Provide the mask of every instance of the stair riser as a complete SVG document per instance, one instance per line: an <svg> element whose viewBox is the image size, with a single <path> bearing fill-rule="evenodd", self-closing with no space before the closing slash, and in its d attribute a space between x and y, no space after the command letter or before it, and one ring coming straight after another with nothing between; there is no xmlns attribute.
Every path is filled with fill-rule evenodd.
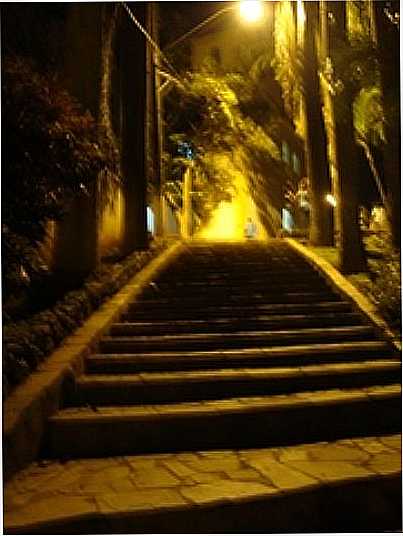
<svg viewBox="0 0 403 536"><path fill-rule="evenodd" d="M325 284L324 279L314 272L310 271L303 273L298 271L292 272L288 271L282 274L267 272L257 273L241 274L234 276L230 274L218 274L210 275L201 273L199 278L195 273L186 275L178 274L168 277L163 276L159 278L157 283L160 288L173 288L202 289L207 287L214 288L220 288L228 286L233 287L262 287L279 285L283 286L295 283L297 278L299 284Z"/></svg>
<svg viewBox="0 0 403 536"><path fill-rule="evenodd" d="M399 396L382 400L349 402L343 403L293 407L280 410L268 410L264 408L243 413L225 413L193 414L150 418L102 420L94 418L90 421L51 421L49 429L48 449L43 455L54 458L93 457L127 455L137 453L175 452L188 450L254 448L332 440L351 437L398 433L401 427L401 402Z"/></svg>
<svg viewBox="0 0 403 536"><path fill-rule="evenodd" d="M183 401L191 401L221 399L249 396L262 396L293 393L300 391L308 391L339 388L359 388L369 386L398 383L400 379L400 370L381 371L357 372L343 375L337 374L320 375L308 377L279 377L263 380L256 379L230 380L219 381L215 380L171 382L157 385L151 383L145 384L126 384L118 382L109 382L97 385L85 383L77 386L78 390L75 399L71 401L71 406L88 404L96 406L171 403L177 403Z"/></svg>
<svg viewBox="0 0 403 536"><path fill-rule="evenodd" d="M324 283L317 282L313 283L302 284L294 282L295 283L283 284L278 283L262 285L248 285L217 287L207 285L201 288L161 287L157 285L157 287L147 287L140 296L144 299L159 297L167 298L174 297L198 297L202 292L205 299L212 298L216 299L218 297L225 300L233 296L247 297L251 295L274 296L280 297L286 293L296 293L311 292L323 293L330 292L329 287Z"/></svg>
<svg viewBox="0 0 403 536"><path fill-rule="evenodd" d="M334 343L340 341L359 341L371 340L375 337L372 331L367 332L332 334L327 334L325 330L323 333L304 335L301 334L280 336L282 335L247 337L239 337L234 334L233 339L229 338L215 338L211 340L201 338L196 340L181 340L179 339L171 341L162 339L153 341L127 340L119 340L101 341L99 344L99 353L117 353L156 352L161 350L166 351L193 351L214 350L234 348L238 349L246 347L251 348L266 346L296 345L314 343Z"/></svg>
<svg viewBox="0 0 403 536"><path fill-rule="evenodd" d="M165 297L157 297L155 294L152 298L144 299L144 296L133 304L129 306L129 310L146 309L164 310L190 308L200 308L226 305L227 306L243 306L264 305L277 304L281 305L286 304L299 304L325 302L341 302L341 297L330 292L324 293L307 292L306 293L269 294L260 296L252 294L248 296L234 295L228 297L224 305L220 296L213 300L214 296L207 297L202 293L192 296L177 297L173 296L169 299Z"/></svg>
<svg viewBox="0 0 403 536"><path fill-rule="evenodd" d="M298 489L298 492L281 493L265 496L250 497L237 501L232 500L198 504L172 508L155 508L144 513L134 508L119 515L107 515L99 511L81 516L68 516L45 522L14 527L5 527L5 534L37 535L74 534L164 534L223 534L303 534L336 533L350 534L359 533L401 533L402 528L401 509L401 478L394 474L356 479L349 479L306 489Z"/></svg>
<svg viewBox="0 0 403 536"><path fill-rule="evenodd" d="M122 315L122 321L150 321L189 320L221 318L231 318L235 321L257 315L270 315L268 314L280 315L328 313L349 313L351 310L351 305L343 302L334 302L325 306L300 304L278 305L267 306L263 305L259 306L229 307L200 307L196 309L191 308L169 309L162 310L156 309L149 309L148 305L144 303L131 307L136 309L126 314Z"/></svg>
<svg viewBox="0 0 403 536"><path fill-rule="evenodd" d="M167 356L162 359L155 360L144 358L140 358L136 356L124 358L118 355L111 358L107 355L94 358L87 358L86 368L89 373L119 374L158 371L171 371L207 369L254 367L266 367L315 365L329 363L360 362L372 359L386 359L391 357L391 353L387 351L360 351L340 352L336 351L312 355L308 353L293 355L286 355L270 356L264 353L252 357L248 356L229 357L225 358L219 356L206 358L195 357L183 358L172 358Z"/></svg>
<svg viewBox="0 0 403 536"><path fill-rule="evenodd" d="M362 322L360 315L350 314L329 317L311 317L303 318L264 320L256 319L217 323L215 324L207 321L199 324L177 325L161 325L140 326L125 324L115 325L111 327L110 334L118 336L133 336L179 334L200 333L213 333L211 332L223 333L249 330L253 331L257 330L284 329L288 329L300 327L308 328L319 327L331 327L353 325L360 325Z"/></svg>

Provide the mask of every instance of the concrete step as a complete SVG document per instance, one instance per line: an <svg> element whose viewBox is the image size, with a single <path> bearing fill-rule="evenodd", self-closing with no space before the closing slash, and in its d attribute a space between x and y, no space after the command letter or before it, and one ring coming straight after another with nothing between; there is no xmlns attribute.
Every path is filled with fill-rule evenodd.
<svg viewBox="0 0 403 536"><path fill-rule="evenodd" d="M336 364L301 366L302 367L224 369L168 372L145 372L138 374L116 375L82 375L77 382L75 395L71 405L109 406L114 405L177 403L183 401L190 401L220 399L249 396L263 396L303 391L308 391L339 388L363 387L373 385L398 383L400 379L400 362L391 360Z"/></svg>
<svg viewBox="0 0 403 536"><path fill-rule="evenodd" d="M260 534L394 532L401 532L401 435L387 435L268 449L205 451L139 456L79 459L63 463L49 460L34 463L4 487L4 526L6 534L131 534L256 533Z"/></svg>
<svg viewBox="0 0 403 536"><path fill-rule="evenodd" d="M303 304L325 302L342 302L342 298L329 290L328 292L290 292L275 294L252 293L248 295L242 294L237 294L227 295L223 301L222 296L205 296L203 292L196 295L186 296L157 297L156 295L150 296L146 299L143 295L131 305L129 305L129 310L134 310L148 308L158 309L185 308L194 308L196 309L208 306L244 306L267 305L276 304L280 305L293 304Z"/></svg>
<svg viewBox="0 0 403 536"><path fill-rule="evenodd" d="M341 302L332 301L330 302L274 304L236 305L227 306L223 305L217 305L213 306L207 305L198 308L186 307L177 308L177 309L164 307L160 309L151 308L147 302L134 303L131 307L131 311L122 315L121 321L148 321L198 319L230 318L239 319L259 315L289 315L327 313L350 313L352 309L351 303L340 301Z"/></svg>
<svg viewBox="0 0 403 536"><path fill-rule="evenodd" d="M307 268L306 270L298 270L282 272L275 272L267 270L256 271L249 273L214 272L210 273L205 271L195 271L183 273L179 270L171 274L163 273L158 278L158 284L163 287L165 286L182 287L199 287L210 286L217 287L228 285L236 286L251 285L266 285L273 282L286 283L294 283L297 276L299 282L309 283L318 281L323 282L324 278L318 273Z"/></svg>
<svg viewBox="0 0 403 536"><path fill-rule="evenodd" d="M363 324L362 316L357 313L327 313L314 315L265 315L246 318L229 318L198 320L182 320L159 322L121 322L113 324L110 330L110 335L117 336L161 335L172 334L199 333L220 332L224 333L251 330L268 330L272 328L284 329L302 327L319 327L357 325Z"/></svg>
<svg viewBox="0 0 403 536"><path fill-rule="evenodd" d="M321 342L325 343L341 341L364 340L374 339L374 329L370 326L347 326L343 327L313 328L306 328L282 330L256 331L229 333L213 333L131 337L115 336L106 336L101 339L98 345L100 353L133 353L139 351L154 351L161 347L164 351L177 350L192 350L234 348L285 345Z"/></svg>
<svg viewBox="0 0 403 536"><path fill-rule="evenodd" d="M67 458L113 456L127 455L136 453L175 452L188 450L254 448L318 441L332 441L341 438L399 433L401 426L401 397L400 384L386 386L376 386L357 389L339 389L260 397L246 397L198 402L185 402L177 404L64 409L50 419L46 457Z"/></svg>
<svg viewBox="0 0 403 536"><path fill-rule="evenodd" d="M277 282L270 282L269 279L265 285L248 283L236 285L228 285L219 286L205 285L202 289L193 287L180 286L176 287L169 285L159 285L157 282L150 285L142 292L141 297L144 298L161 296L166 297L174 296L175 297L191 296L193 295L198 296L202 291L205 298L213 297L215 301L218 299L224 299L228 296L269 296L280 296L283 294L289 295L295 293L321 293L332 292L326 282L320 280L313 282L302 282L296 281L283 283Z"/></svg>
<svg viewBox="0 0 403 536"><path fill-rule="evenodd" d="M110 373L123 374L147 371L171 371L230 368L249 367L283 367L365 361L369 360L399 359L386 342L378 341L351 341L353 342L325 343L288 346L249 348L215 351L194 351L123 354L100 354L92 355L86 358L86 368L89 373Z"/></svg>

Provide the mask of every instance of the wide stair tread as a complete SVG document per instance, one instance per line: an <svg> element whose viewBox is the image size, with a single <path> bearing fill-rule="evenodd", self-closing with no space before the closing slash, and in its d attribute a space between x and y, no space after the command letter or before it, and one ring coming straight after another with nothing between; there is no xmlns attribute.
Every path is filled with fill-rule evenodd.
<svg viewBox="0 0 403 536"><path fill-rule="evenodd" d="M230 332L261 329L269 329L273 327L280 327L284 328L297 327L320 327L362 324L362 316L357 313L323 313L325 314L275 315L265 315L253 316L246 318L229 318L189 320L183 320L144 322L132 322L128 321L115 323L111 326L110 333L112 335L134 336L141 335L153 335L195 333L214 331L221 331Z"/></svg>
<svg viewBox="0 0 403 536"><path fill-rule="evenodd" d="M227 294L225 300L220 296L214 293L208 296L203 293L191 295L178 296L174 294L168 297L159 296L154 293L147 298L143 296L130 307L136 309L145 307L162 308L173 308L182 307L186 308L193 307L197 308L210 305L249 305L257 305L305 303L313 303L329 301L338 302L342 301L341 297L330 290L326 291L314 292L280 292L276 293L266 292L245 293L243 294L237 293Z"/></svg>
<svg viewBox="0 0 403 536"><path fill-rule="evenodd" d="M130 321L151 320L156 321L170 319L174 320L228 318L247 318L251 316L262 315L282 315L328 313L350 313L352 310L351 303L343 301L337 301L310 303L296 303L258 304L250 305L246 303L243 305L226 305L218 304L213 306L209 304L195 308L191 307L172 308L167 308L161 309L157 307L150 307L151 303L143 302L132 304L129 308L129 312L125 313L121 316L122 321Z"/></svg>
<svg viewBox="0 0 403 536"><path fill-rule="evenodd" d="M265 345L269 344L274 345L309 342L336 342L340 340L361 340L375 338L373 326L344 326L340 327L314 328L309 328L257 331L243 331L232 333L212 333L194 334L190 333L158 336L139 336L135 337L115 336L105 336L100 340L99 345L101 352L106 353L124 352L145 349L152 350L162 346L166 350L184 348L210 349L215 348L249 346Z"/></svg>
<svg viewBox="0 0 403 536"><path fill-rule="evenodd" d="M385 386L376 386L293 393L284 395L233 398L169 404L135 405L89 408L85 407L64 409L50 419L49 435L50 457L75 457L121 455L144 452L173 452L188 450L261 447L323 440L327 441L347 437L399 433L401 425L401 391L399 383Z"/></svg>
<svg viewBox="0 0 403 536"><path fill-rule="evenodd" d="M380 360L357 363L346 363L292 367L225 369L164 372L144 372L136 374L117 375L109 374L89 374L81 376L77 383L76 400L78 404L105 405L117 405L149 403L162 403L205 399L225 398L232 396L241 396L277 394L328 388L363 387L371 385L397 383L400 378L400 362L396 360Z"/></svg>
<svg viewBox="0 0 403 536"><path fill-rule="evenodd" d="M401 523L400 505L391 500L390 488L399 496L401 460L400 446L401 436L397 434L375 437L363 437L358 440L312 443L268 449L205 451L96 459L79 459L62 464L58 461L32 464L5 488L5 533L38 534L140 533L144 534L177 533L302 533L337 532L342 533L396 531ZM380 490L389 490L389 500L380 501ZM60 494L60 482L70 482L74 474L74 485L68 485ZM356 515L358 511L366 512L365 518ZM304 492L312 499L304 502Z"/></svg>
<svg viewBox="0 0 403 536"><path fill-rule="evenodd" d="M353 362L378 359L389 359L393 357L398 357L387 343L380 341L352 341L346 342L312 344L251 348L191 351L167 351L161 352L105 354L94 354L87 357L86 362L87 370L92 372L121 373L155 370L174 370L207 369L227 367L263 367L314 365L322 363Z"/></svg>

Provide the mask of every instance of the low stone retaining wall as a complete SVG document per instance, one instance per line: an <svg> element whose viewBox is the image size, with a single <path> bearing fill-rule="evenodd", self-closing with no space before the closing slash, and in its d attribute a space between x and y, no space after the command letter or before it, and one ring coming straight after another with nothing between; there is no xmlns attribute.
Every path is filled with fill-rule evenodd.
<svg viewBox="0 0 403 536"><path fill-rule="evenodd" d="M325 275L334 288L338 291L348 300L354 303L357 307L368 319L382 337L390 342L397 350L401 351L402 347L401 342L391 330L387 324L376 310L376 306L353 285L335 268L328 262L295 240L287 237L286 242L308 260L308 262Z"/></svg>
<svg viewBox="0 0 403 536"><path fill-rule="evenodd" d="M65 393L74 382L74 376L82 373L84 357L90 353L99 339L125 310L128 303L132 302L152 279L180 250L182 244L176 243L150 262L147 266L133 277L124 287L105 303L78 329L71 335L64 339L61 347L55 351L44 361L37 368L25 381L14 390L4 403L3 427L4 478L8 479L14 473L36 459L40 451L47 419L60 408Z"/></svg>

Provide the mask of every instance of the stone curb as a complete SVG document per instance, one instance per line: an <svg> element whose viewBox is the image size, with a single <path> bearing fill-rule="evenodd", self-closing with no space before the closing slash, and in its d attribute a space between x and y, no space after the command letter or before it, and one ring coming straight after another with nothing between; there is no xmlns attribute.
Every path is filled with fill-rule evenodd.
<svg viewBox="0 0 403 536"><path fill-rule="evenodd" d="M368 517L366 529L370 530L374 523L393 523L396 530L396 514L394 510L395 505L383 505L385 497L398 496L401 480L401 472L392 472L382 475L347 477L327 482L318 482L281 489L263 485L253 493L239 494L228 491L225 497L211 497L187 498L185 494L163 504L145 504L133 505L129 510L126 506L102 509L97 502L87 498L87 507L80 512L56 516L45 521L6 524L4 534L42 534L137 533L184 532L184 526L195 528L202 525L202 532L210 532L213 525L221 532L236 532L233 524L238 525L242 519L249 516L251 523L263 523L260 527L253 526L253 530L270 528L274 532L311 532L334 531L332 525L347 506L348 510L347 522L370 512L376 501L380 501L385 510L377 518L376 507L374 518ZM354 520L351 527L343 526L340 531L364 530L362 526L354 527ZM333 520L329 522L329 503L333 509ZM344 503L349 496L349 504ZM199 532L197 529L188 532Z"/></svg>
<svg viewBox="0 0 403 536"><path fill-rule="evenodd" d="M328 262L295 240L287 237L286 242L303 256L315 267L319 269L322 273L328 277L334 288L350 301L354 303L358 308L374 326L381 335L386 339L401 353L402 347L401 342L391 330L387 324L379 314L374 304L353 285L334 267Z"/></svg>
<svg viewBox="0 0 403 536"><path fill-rule="evenodd" d="M176 242L154 259L138 273L134 275L128 283L85 321L83 325L63 341L63 345L51 354L25 382L18 386L5 402L3 408L3 445L4 451L3 474L5 481L36 458L41 447L47 419L58 410L64 394L75 381L75 376L83 372L84 360L95 348L98 341L109 328L127 309L129 303L134 301L153 277L184 249L182 242Z"/></svg>

